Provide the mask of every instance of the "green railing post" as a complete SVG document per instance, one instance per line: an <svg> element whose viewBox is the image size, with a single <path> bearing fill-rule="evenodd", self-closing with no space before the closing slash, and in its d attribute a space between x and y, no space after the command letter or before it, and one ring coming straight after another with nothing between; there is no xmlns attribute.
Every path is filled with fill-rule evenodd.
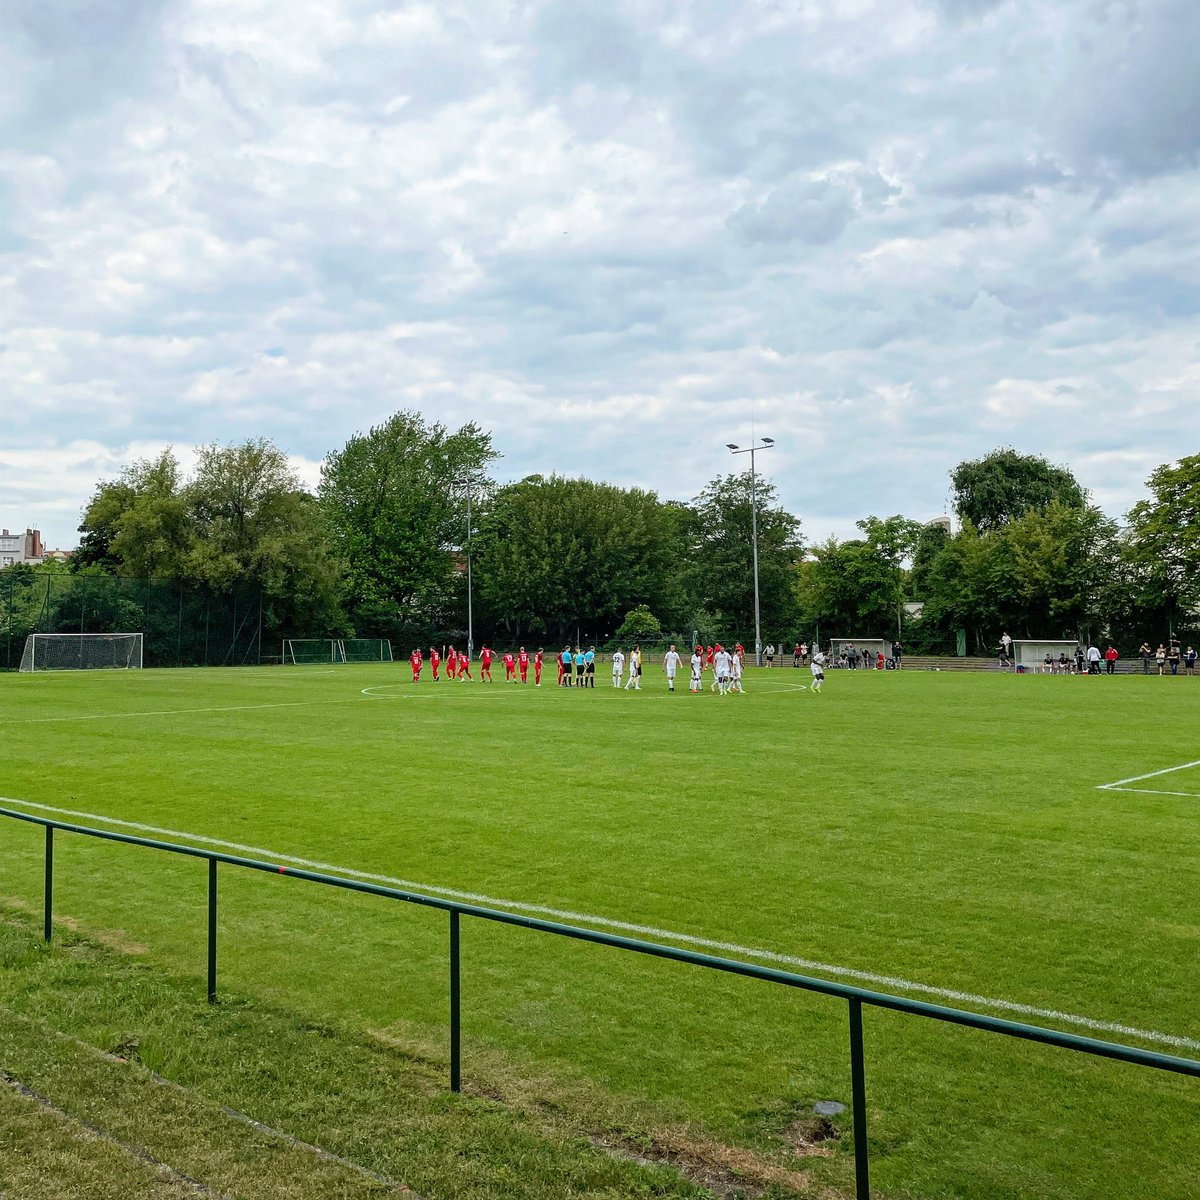
<svg viewBox="0 0 1200 1200"><path fill-rule="evenodd" d="M452 1093L461 1092L461 994L460 971L460 913L456 910L450 910L450 917L450 1085Z"/></svg>
<svg viewBox="0 0 1200 1200"><path fill-rule="evenodd" d="M217 998L217 860L210 857L208 875L208 937L207 984L208 1002L215 1005Z"/></svg>
<svg viewBox="0 0 1200 1200"><path fill-rule="evenodd" d="M862 1018L862 1001L852 997L849 1001L849 1016L852 1086L852 1110L855 1165L855 1200L870 1200L869 1165L869 1152L867 1138L866 1092Z"/></svg>
<svg viewBox="0 0 1200 1200"><path fill-rule="evenodd" d="M52 937L53 866L54 843L53 838L54 825L47 825L45 831L45 865L44 888L44 942L49 943Z"/></svg>

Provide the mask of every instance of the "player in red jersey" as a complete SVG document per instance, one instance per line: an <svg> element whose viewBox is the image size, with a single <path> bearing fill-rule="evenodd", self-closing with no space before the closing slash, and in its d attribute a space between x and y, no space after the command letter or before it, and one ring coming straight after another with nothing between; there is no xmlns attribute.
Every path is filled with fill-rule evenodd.
<svg viewBox="0 0 1200 1200"><path fill-rule="evenodd" d="M414 683L419 682L423 661L422 654L419 649L415 649L410 656L410 662L412 670Z"/></svg>
<svg viewBox="0 0 1200 1200"><path fill-rule="evenodd" d="M460 652L457 659L458 673L458 677L460 681L464 679L473 679L470 668L471 666L469 655L464 652Z"/></svg>
<svg viewBox="0 0 1200 1200"><path fill-rule="evenodd" d="M485 644L481 649L480 657L481 667L480 682L485 681L492 682L491 666L493 655L493 651Z"/></svg>
<svg viewBox="0 0 1200 1200"><path fill-rule="evenodd" d="M529 656L524 646L521 646L519 652L517 660L520 674L520 680L522 684L527 684L527 675L529 663Z"/></svg>
<svg viewBox="0 0 1200 1200"><path fill-rule="evenodd" d="M540 687L540 683L543 665L543 651L540 647L534 658L535 686Z"/></svg>
<svg viewBox="0 0 1200 1200"><path fill-rule="evenodd" d="M714 658L717 647L712 646L708 646L705 651L706 661L706 665L711 669L714 665Z"/></svg>
<svg viewBox="0 0 1200 1200"><path fill-rule="evenodd" d="M515 658L511 651L507 651L503 656L503 662L505 670L505 682L516 682Z"/></svg>
<svg viewBox="0 0 1200 1200"><path fill-rule="evenodd" d="M745 656L745 651L744 647L740 641L735 644L735 653L740 656Z"/></svg>
<svg viewBox="0 0 1200 1200"><path fill-rule="evenodd" d="M430 647L430 664L432 675L433 682L439 682L439 671L441 660L436 647Z"/></svg>
<svg viewBox="0 0 1200 1200"><path fill-rule="evenodd" d="M456 678L458 665L458 654L454 646L450 645L448 648L445 661L445 671L447 679L452 680Z"/></svg>

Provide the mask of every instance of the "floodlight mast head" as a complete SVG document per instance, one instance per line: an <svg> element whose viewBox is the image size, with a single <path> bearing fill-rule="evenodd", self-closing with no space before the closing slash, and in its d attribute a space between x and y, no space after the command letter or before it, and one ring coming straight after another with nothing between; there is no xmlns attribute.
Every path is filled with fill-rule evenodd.
<svg viewBox="0 0 1200 1200"><path fill-rule="evenodd" d="M735 444L729 443L726 447L732 451L736 452L740 448Z"/></svg>

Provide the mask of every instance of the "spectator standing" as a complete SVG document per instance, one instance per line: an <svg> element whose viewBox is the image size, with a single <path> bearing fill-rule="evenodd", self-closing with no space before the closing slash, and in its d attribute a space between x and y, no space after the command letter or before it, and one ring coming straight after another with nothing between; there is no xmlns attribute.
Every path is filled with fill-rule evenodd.
<svg viewBox="0 0 1200 1200"><path fill-rule="evenodd" d="M1178 675L1178 671L1180 660L1180 649L1177 642L1172 641L1168 652L1167 659L1170 669L1170 673L1174 676Z"/></svg>
<svg viewBox="0 0 1200 1200"><path fill-rule="evenodd" d="M1117 651L1114 646L1110 643L1104 655L1106 674L1111 675L1115 674L1117 660L1119 656Z"/></svg>
<svg viewBox="0 0 1200 1200"><path fill-rule="evenodd" d="M1185 674L1194 676L1197 658L1197 651L1189 644L1184 658Z"/></svg>
<svg viewBox="0 0 1200 1200"><path fill-rule="evenodd" d="M1083 674L1085 669L1086 654L1083 645L1079 644L1076 649L1075 656L1076 674Z"/></svg>
<svg viewBox="0 0 1200 1200"><path fill-rule="evenodd" d="M1002 656L1006 662L1011 659L1012 641L1010 636L1006 631L1001 634L1000 645L1002 649Z"/></svg>
<svg viewBox="0 0 1200 1200"><path fill-rule="evenodd" d="M799 642L794 644L793 663L794 668L799 668L801 665L801 646Z"/></svg>
<svg viewBox="0 0 1200 1200"><path fill-rule="evenodd" d="M765 648L766 666L769 668L773 666L776 649L774 643L768 643Z"/></svg>
<svg viewBox="0 0 1200 1200"><path fill-rule="evenodd" d="M1138 652L1142 659L1143 669L1143 674L1147 676L1150 672L1150 663L1153 652L1146 641L1140 645Z"/></svg>
<svg viewBox="0 0 1200 1200"><path fill-rule="evenodd" d="M805 642L801 642L800 647L800 655L802 664L806 662L808 657L808 644Z"/></svg>
<svg viewBox="0 0 1200 1200"><path fill-rule="evenodd" d="M1155 658L1158 676L1163 676L1165 672L1167 653L1165 646L1160 643L1155 653Z"/></svg>
<svg viewBox="0 0 1200 1200"><path fill-rule="evenodd" d="M902 665L902 653L903 647L898 639L892 643L891 651L894 664L896 669L900 669Z"/></svg>
<svg viewBox="0 0 1200 1200"><path fill-rule="evenodd" d="M1088 675L1098 675L1100 671L1101 653L1098 647L1090 643L1087 651L1088 669Z"/></svg>

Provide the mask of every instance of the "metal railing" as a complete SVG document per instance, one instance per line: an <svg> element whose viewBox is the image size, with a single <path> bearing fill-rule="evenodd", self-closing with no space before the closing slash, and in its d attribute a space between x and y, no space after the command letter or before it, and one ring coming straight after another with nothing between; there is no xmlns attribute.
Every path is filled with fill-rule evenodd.
<svg viewBox="0 0 1200 1200"><path fill-rule="evenodd" d="M43 937L48 944L52 937L55 830L119 843L140 846L207 861L208 893L207 997L210 1004L217 1001L218 864L274 874L441 910L449 913L449 949L450 1089L461 1091L461 994L460 923L464 916L533 930L844 999L848 1004L856 1200L870 1200L865 1061L862 1009L864 1005L899 1012L1149 1068L1200 1078L1200 1061L1192 1060L943 1006L771 968L447 899L197 848L72 824L0 807L0 815L45 828Z"/></svg>

